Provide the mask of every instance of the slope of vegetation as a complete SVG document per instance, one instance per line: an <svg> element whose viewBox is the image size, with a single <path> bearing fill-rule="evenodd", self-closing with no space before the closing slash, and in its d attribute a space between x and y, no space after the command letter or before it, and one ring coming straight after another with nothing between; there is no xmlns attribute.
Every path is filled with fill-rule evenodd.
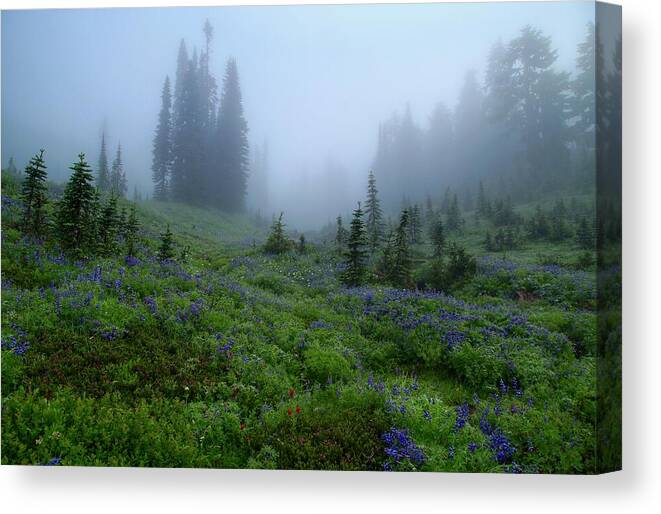
<svg viewBox="0 0 661 514"><path fill-rule="evenodd" d="M344 286L345 262L333 246L303 240L295 252L293 243L280 254L265 254L260 248L267 235L244 217L180 205L145 202L136 207L141 227L134 255L78 257L61 251L53 239L28 238L20 228L22 206L14 178L4 175L2 203L2 463L84 465L316 469L590 473L595 468L596 352L595 274L593 264L574 262L581 252L571 240L563 243L572 248L565 262L543 262L544 243L531 243L506 252L486 252L481 244L488 221L469 222L451 238L477 255L474 274L452 287L452 295L433 290L385 286L371 266L359 287ZM430 262L427 238L411 245L413 276L423 275ZM173 235L175 259L158 260L159 237L168 225Z"/></svg>

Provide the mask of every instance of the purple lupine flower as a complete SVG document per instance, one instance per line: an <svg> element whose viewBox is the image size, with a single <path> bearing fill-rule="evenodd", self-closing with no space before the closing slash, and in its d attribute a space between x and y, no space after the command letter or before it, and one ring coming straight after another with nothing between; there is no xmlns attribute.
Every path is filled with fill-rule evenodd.
<svg viewBox="0 0 661 514"><path fill-rule="evenodd" d="M313 330L318 329L333 329L332 324L325 322L321 320L316 320L310 324L309 329Z"/></svg>
<svg viewBox="0 0 661 514"><path fill-rule="evenodd" d="M422 465L426 458L423 452L414 442L410 437L407 429L398 429L393 427L391 430L382 434L381 438L384 443L384 453L392 460L388 461L388 467L384 463L383 470L392 470L392 463L397 464L403 461L408 461L416 465Z"/></svg>
<svg viewBox="0 0 661 514"><path fill-rule="evenodd" d="M469 408L468 404L464 402L462 405L455 407L456 414L456 418L455 423L453 427L453 432L456 432L463 428L468 420L469 414Z"/></svg>
<svg viewBox="0 0 661 514"><path fill-rule="evenodd" d="M510 442L500 429L497 429L492 432L490 436L490 448L494 454L494 458L500 465L510 460L516 451L516 449Z"/></svg>
<svg viewBox="0 0 661 514"><path fill-rule="evenodd" d="M487 405L482 414L479 423L480 429L485 435L489 435L493 432L493 428L488 419L490 409L488 405Z"/></svg>
<svg viewBox="0 0 661 514"><path fill-rule="evenodd" d="M157 305L156 301L153 297L149 296L144 298L144 302L147 306L152 315L155 315L157 312Z"/></svg>
<svg viewBox="0 0 661 514"><path fill-rule="evenodd" d="M448 349L450 350L459 345L466 339L466 333L456 330L451 330L446 333L444 337Z"/></svg>

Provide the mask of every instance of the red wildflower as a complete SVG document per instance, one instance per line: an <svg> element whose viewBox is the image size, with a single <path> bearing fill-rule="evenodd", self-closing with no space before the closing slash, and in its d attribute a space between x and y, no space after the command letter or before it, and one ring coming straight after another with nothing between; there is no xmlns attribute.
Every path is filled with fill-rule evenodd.
<svg viewBox="0 0 661 514"><path fill-rule="evenodd" d="M295 390L293 388L289 388L288 390L288 394L290 398L293 398L295 394Z"/></svg>
<svg viewBox="0 0 661 514"><path fill-rule="evenodd" d="M289 415L291 418L292 414L292 410L293 409L289 408L287 410L288 417Z"/></svg>
<svg viewBox="0 0 661 514"><path fill-rule="evenodd" d="M298 405L296 405L296 409L295 409L297 414L300 414L301 410L300 406Z"/></svg>

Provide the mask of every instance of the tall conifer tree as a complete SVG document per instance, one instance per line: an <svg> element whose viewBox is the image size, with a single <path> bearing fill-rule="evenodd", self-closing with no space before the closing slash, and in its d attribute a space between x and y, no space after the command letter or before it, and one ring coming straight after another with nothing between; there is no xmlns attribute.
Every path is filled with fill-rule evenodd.
<svg viewBox="0 0 661 514"><path fill-rule="evenodd" d="M271 228L271 231L267 240L264 246L264 252L270 254L279 254L287 252L290 248L290 244L285 233L285 225L283 221L283 213L281 212L278 218L274 222Z"/></svg>
<svg viewBox="0 0 661 514"><path fill-rule="evenodd" d="M480 181L479 184L478 198L477 213L479 217L487 219L487 218L491 217L491 205L486 195L482 181Z"/></svg>
<svg viewBox="0 0 661 514"><path fill-rule="evenodd" d="M222 192L220 207L232 211L243 210L245 197L249 166L249 158L248 127L243 112L242 97L239 82L238 68L235 59L229 59L226 66L218 117L217 135L221 172L216 178L216 188Z"/></svg>
<svg viewBox="0 0 661 514"><path fill-rule="evenodd" d="M121 144L119 144L116 152L116 156L113 161L110 175L111 181L111 191L115 193L117 196L125 198L127 194L128 188L127 178L125 173L123 160L122 159Z"/></svg>
<svg viewBox="0 0 661 514"><path fill-rule="evenodd" d="M393 284L402 287L408 287L411 282L411 259L409 245L409 226L410 217L408 210L403 210L400 216L399 224L394 233L394 246L391 250L391 258L390 263L386 270L386 278Z"/></svg>
<svg viewBox="0 0 661 514"><path fill-rule="evenodd" d="M460 229L463 222L459 208L457 194L455 193L452 198L448 211L447 218L447 225L449 230L455 231Z"/></svg>
<svg viewBox="0 0 661 514"><path fill-rule="evenodd" d="M102 134L101 147L99 157L96 184L97 188L101 191L106 191L110 190L110 171L108 166L107 149L106 151L105 129Z"/></svg>
<svg viewBox="0 0 661 514"><path fill-rule="evenodd" d="M77 161L71 167L73 172L65 188L62 200L60 202L57 217L57 231L60 242L64 249L74 251L80 254L90 253L95 246L97 209L98 205L98 196L93 184L94 179L91 169L85 159L85 155L81 152Z"/></svg>
<svg viewBox="0 0 661 514"><path fill-rule="evenodd" d="M175 257L174 246L174 240L173 235L168 224L166 228L166 232L161 234L161 243L158 250L158 260L162 262L171 260Z"/></svg>
<svg viewBox="0 0 661 514"><path fill-rule="evenodd" d="M433 253L434 257L441 257L442 255L445 244L445 237L444 228L441 216L438 215L431 225L430 235L433 246Z"/></svg>
<svg viewBox="0 0 661 514"><path fill-rule="evenodd" d="M45 208L47 201L47 188L46 181L47 175L45 162L43 158L44 150L40 150L40 152L33 157L25 169L25 178L22 185L21 198L23 202L23 227L26 232L38 237L44 234L46 226L46 215Z"/></svg>
<svg viewBox="0 0 661 514"><path fill-rule="evenodd" d="M129 215L124 228L124 235L127 255L131 256L135 256L136 250L135 248L137 240L139 227L139 223L137 219L136 208L134 203L131 207Z"/></svg>
<svg viewBox="0 0 661 514"><path fill-rule="evenodd" d="M182 38L179 46L175 84L172 119L173 126L172 131L172 157L171 180L171 197L176 200L185 200L187 196L188 168L191 163L190 142L190 88L190 64L185 43Z"/></svg>
<svg viewBox="0 0 661 514"><path fill-rule="evenodd" d="M338 215L336 219L336 233L335 240L336 248L339 254L343 254L348 235L346 228L343 225L343 221L341 215Z"/></svg>
<svg viewBox="0 0 661 514"><path fill-rule="evenodd" d="M383 236L383 214L381 209L376 186L376 182L373 171L370 170L368 178L367 200L365 204L366 222L366 226L370 248L373 253L381 243Z"/></svg>
<svg viewBox="0 0 661 514"><path fill-rule="evenodd" d="M158 123L153 143L152 177L154 184L154 198L158 200L167 200L169 193L169 183L172 159L172 100L169 77L167 75L162 88L161 101L161 109L159 115Z"/></svg>
<svg viewBox="0 0 661 514"><path fill-rule="evenodd" d="M7 171L7 172L11 174L15 174L17 173L17 169L14 162L14 157L12 156L11 155L8 162Z"/></svg>
<svg viewBox="0 0 661 514"><path fill-rule="evenodd" d="M117 243L116 241L119 230L119 224L120 220L117 208L117 198L115 193L111 192L107 200L100 213L98 230L99 236L98 246L102 255L108 256L114 254L117 248Z"/></svg>
<svg viewBox="0 0 661 514"><path fill-rule="evenodd" d="M363 212L359 202L357 208L353 211L353 215L346 254L346 267L342 275L342 280L346 285L353 286L361 285L365 281L366 271L366 264L368 240L363 219Z"/></svg>

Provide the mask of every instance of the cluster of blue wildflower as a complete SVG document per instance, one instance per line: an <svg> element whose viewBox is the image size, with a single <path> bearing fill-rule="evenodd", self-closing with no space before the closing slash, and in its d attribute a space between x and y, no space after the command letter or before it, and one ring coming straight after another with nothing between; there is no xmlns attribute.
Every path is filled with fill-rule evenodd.
<svg viewBox="0 0 661 514"><path fill-rule="evenodd" d="M313 330L318 329L331 329L333 328L332 324L325 322L321 320L316 320L310 324L309 329Z"/></svg>
<svg viewBox="0 0 661 514"><path fill-rule="evenodd" d="M201 315L204 305L204 300L200 298L190 303L187 309L178 309L175 315L175 319L177 322L184 323L190 321L194 321L199 319Z"/></svg>
<svg viewBox="0 0 661 514"><path fill-rule="evenodd" d="M467 337L465 333L461 331L455 330L449 330L444 336L444 340L447 344L447 348L451 350L462 343Z"/></svg>
<svg viewBox="0 0 661 514"><path fill-rule="evenodd" d="M384 444L384 451L388 459L383 465L383 469L387 471L393 470L403 463L408 462L416 466L422 465L426 459L424 452L417 446L411 438L407 429L398 429L394 427L382 434L381 439Z"/></svg>
<svg viewBox="0 0 661 514"><path fill-rule="evenodd" d="M516 452L516 448L511 443L502 430L493 426L488 419L490 409L488 405L487 405L482 413L479 424L481 432L489 438L489 447L494 455L494 459L500 464L509 463Z"/></svg>
<svg viewBox="0 0 661 514"><path fill-rule="evenodd" d="M23 357L30 347L30 343L27 339L27 334L19 327L13 324L12 329L14 330L15 334L10 335L2 339L1 345L2 349L10 351L16 355Z"/></svg>
<svg viewBox="0 0 661 514"><path fill-rule="evenodd" d="M463 428L466 424L469 418L470 412L468 404L464 402L463 404L458 406L455 408L456 414L456 418L455 423L453 427L453 431L456 432Z"/></svg>
<svg viewBox="0 0 661 514"><path fill-rule="evenodd" d="M217 353L224 354L228 357L228 352L230 352L236 343L234 339L230 338L226 338L223 334L217 333L219 334L215 334L215 339L223 344L219 344L217 348Z"/></svg>
<svg viewBox="0 0 661 514"><path fill-rule="evenodd" d="M495 429L490 435L490 447L494 455L495 460L500 464L508 462L514 456L516 449L500 429Z"/></svg>

